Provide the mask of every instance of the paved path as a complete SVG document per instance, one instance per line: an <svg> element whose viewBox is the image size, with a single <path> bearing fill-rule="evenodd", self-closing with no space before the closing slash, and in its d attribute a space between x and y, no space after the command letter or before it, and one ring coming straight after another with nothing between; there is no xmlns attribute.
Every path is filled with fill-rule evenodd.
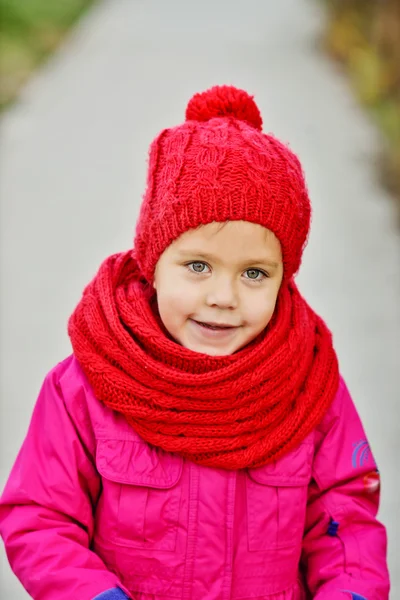
<svg viewBox="0 0 400 600"><path fill-rule="evenodd" d="M65 322L87 281L107 254L129 247L144 184L146 150L151 139L162 127L180 123L190 95L217 83L233 83L254 93L264 118L265 129L288 141L303 159L314 207L314 226L300 279L302 290L333 329L342 369L363 419L383 477L383 496L380 515L389 528L393 599L400 598L399 564L400 512L399 436L400 298L399 233L396 229L393 205L378 184L373 166L376 132L356 104L342 75L317 49L316 41L322 25L322 15L312 0L257 1L205 0L198 4L180 0L110 0L100 5L85 19L58 55L42 70L26 90L20 104L6 115L2 123L1 232L0 262L1 272L1 484L4 480L25 433L38 389L46 372L69 352ZM27 597L10 572L2 552L0 597L21 600Z"/></svg>

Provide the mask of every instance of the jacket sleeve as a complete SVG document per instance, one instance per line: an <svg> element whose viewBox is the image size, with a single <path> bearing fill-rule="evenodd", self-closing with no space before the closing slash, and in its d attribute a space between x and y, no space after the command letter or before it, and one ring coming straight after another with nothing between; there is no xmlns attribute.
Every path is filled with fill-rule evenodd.
<svg viewBox="0 0 400 600"><path fill-rule="evenodd" d="M90 548L94 526L93 512L100 490L100 479L92 460L92 456L85 441L85 417L82 399L76 398L74 418L69 411L59 385L59 366L46 377L38 398L27 435L11 472L0 502L0 533L3 538L11 568L33 599L39 600L92 600L106 592L104 599L130 598L129 592L123 587L114 573L108 571L102 560Z"/></svg>
<svg viewBox="0 0 400 600"><path fill-rule="evenodd" d="M302 561L309 590L314 600L389 600L389 578L386 559L387 542L385 527L376 520L379 503L379 474L358 414L344 382L341 379L338 394L317 430L316 449L313 466L313 475L309 490L305 532L303 543Z"/></svg>

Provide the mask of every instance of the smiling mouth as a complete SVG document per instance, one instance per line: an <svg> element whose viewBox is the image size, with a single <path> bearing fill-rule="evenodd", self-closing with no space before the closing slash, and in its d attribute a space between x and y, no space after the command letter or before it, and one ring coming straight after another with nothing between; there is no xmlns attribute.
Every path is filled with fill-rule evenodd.
<svg viewBox="0 0 400 600"><path fill-rule="evenodd" d="M226 324L212 323L203 322L197 321L195 319L195 323L207 329L214 330L219 330L236 329L238 326Z"/></svg>

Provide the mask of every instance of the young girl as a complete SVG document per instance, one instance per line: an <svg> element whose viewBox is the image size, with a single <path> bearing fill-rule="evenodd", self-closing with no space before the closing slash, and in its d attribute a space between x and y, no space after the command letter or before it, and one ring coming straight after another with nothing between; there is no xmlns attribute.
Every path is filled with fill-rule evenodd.
<svg viewBox="0 0 400 600"><path fill-rule="evenodd" d="M137 225L134 249L108 258L87 288L68 325L74 354L55 367L45 379L26 438L6 486L0 505L0 527L12 569L35 600L226 600L231 599L306 600L387 600L389 591L385 529L377 520L379 475L356 410L340 374L329 330L303 299L294 282L309 231L310 203L299 160L282 142L261 132L262 122L258 108L248 93L225 85L194 96L188 105L185 124L162 131L151 146L147 187Z"/></svg>

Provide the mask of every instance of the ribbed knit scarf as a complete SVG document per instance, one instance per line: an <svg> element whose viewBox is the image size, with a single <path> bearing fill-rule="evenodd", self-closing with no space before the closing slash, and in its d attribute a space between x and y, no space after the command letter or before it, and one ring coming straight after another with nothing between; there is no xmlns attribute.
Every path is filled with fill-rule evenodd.
<svg viewBox="0 0 400 600"><path fill-rule="evenodd" d="M304 440L320 421L335 396L338 386L338 367L330 333L322 320L310 309L292 280L281 288L273 317L265 331L248 346L230 356L212 357L186 349L167 336L157 312L154 291L141 277L131 251L109 257L102 265L97 275L84 291L83 297L69 321L69 332L74 352L98 399L110 408L123 414L128 422L145 441L168 452L177 453L198 464L232 470L260 466L277 459Z"/></svg>

